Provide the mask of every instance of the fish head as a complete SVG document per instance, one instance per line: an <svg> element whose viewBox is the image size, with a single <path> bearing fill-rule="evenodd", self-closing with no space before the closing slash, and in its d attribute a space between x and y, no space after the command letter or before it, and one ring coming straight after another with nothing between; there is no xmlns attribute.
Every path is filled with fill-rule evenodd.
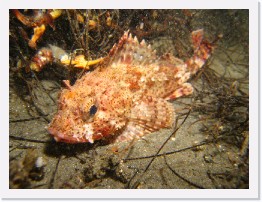
<svg viewBox="0 0 262 202"><path fill-rule="evenodd" d="M61 93L58 104L58 111L51 122L48 127L48 131L54 138L57 142L78 143L88 142L92 143L96 140L110 138L123 128L126 122L127 108L130 104L126 96L120 96L121 92L112 90L109 86L105 92L98 93L93 89L81 88L73 86L69 89L64 89Z"/></svg>

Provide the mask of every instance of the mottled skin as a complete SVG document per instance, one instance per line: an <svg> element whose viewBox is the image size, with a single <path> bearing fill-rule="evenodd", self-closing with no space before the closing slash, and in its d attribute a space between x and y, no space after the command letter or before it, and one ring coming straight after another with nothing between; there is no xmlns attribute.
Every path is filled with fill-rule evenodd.
<svg viewBox="0 0 262 202"><path fill-rule="evenodd" d="M144 135L160 129L172 127L175 120L175 114L173 106L168 100L172 100L178 97L191 94L193 91L192 85L187 82L191 75L198 71L203 65L210 55L212 48L210 44L203 40L203 30L198 30L192 33L192 39L195 49L194 56L185 62L176 58L169 54L157 57L155 52L143 41L140 43L127 32L124 33L118 44L113 47L109 53L102 67L98 68L91 72L87 73L72 86L68 85L67 89L62 90L58 103L58 111L48 128L49 133L53 135L56 141L68 142L69 143L88 142L92 143L96 140L103 139L108 139L114 142L124 141L140 137Z"/></svg>

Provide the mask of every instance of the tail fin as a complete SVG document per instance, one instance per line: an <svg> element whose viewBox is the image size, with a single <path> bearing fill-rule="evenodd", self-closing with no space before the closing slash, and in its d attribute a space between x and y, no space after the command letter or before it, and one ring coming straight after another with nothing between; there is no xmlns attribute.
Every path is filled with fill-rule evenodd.
<svg viewBox="0 0 262 202"><path fill-rule="evenodd" d="M204 33L203 29L198 29L200 30L193 31L192 34L192 42L195 50L194 51L194 55L187 61L186 61L188 69L189 70L191 74L195 74L198 70L202 68L202 67L210 56L213 50L213 44L208 42L209 41L204 40Z"/></svg>

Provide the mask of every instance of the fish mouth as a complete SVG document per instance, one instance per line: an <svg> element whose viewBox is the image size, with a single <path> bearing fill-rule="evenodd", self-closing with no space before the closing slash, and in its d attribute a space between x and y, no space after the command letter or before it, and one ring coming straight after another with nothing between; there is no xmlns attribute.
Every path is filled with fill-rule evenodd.
<svg viewBox="0 0 262 202"><path fill-rule="evenodd" d="M88 140L82 137L82 138L77 137L73 135L63 133L53 128L50 127L47 129L49 134L51 134L54 138L56 142L62 142L75 144L73 143L82 143L89 142Z"/></svg>

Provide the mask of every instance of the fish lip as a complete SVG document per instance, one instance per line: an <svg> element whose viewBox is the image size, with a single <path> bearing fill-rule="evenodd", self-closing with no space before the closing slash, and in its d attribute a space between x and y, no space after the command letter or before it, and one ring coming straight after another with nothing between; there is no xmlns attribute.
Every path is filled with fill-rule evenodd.
<svg viewBox="0 0 262 202"><path fill-rule="evenodd" d="M90 142L84 138L76 138L70 135L68 135L57 130L53 128L50 127L47 129L49 134L51 134L54 138L56 142L74 143L81 143Z"/></svg>

